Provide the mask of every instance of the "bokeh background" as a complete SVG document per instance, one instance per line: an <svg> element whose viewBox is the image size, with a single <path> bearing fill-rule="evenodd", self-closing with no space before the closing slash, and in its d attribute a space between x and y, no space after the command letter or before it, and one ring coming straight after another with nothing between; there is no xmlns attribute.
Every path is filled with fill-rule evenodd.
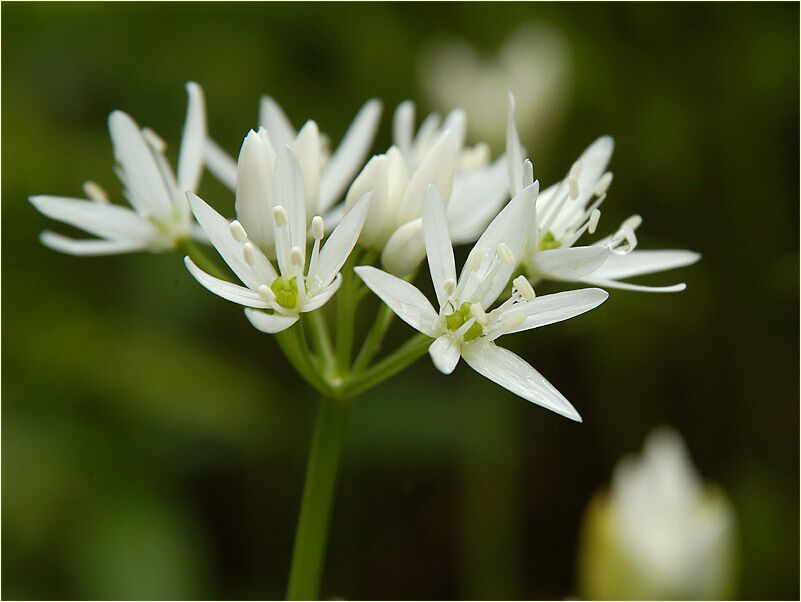
<svg viewBox="0 0 801 602"><path fill-rule="evenodd" d="M386 103L375 152L390 144L390 111L406 97L431 110L420 57L444 35L466 39L480 52L491 54L523 23L559 31L569 51L569 84L542 134L526 140L542 183L555 182L590 141L605 132L616 137L615 180L601 223L607 230L636 210L646 219L639 238L643 248L689 248L704 253L701 264L643 281L689 284L676 296L613 292L609 302L586 316L511 339L511 345L562 390L584 416L577 425L506 393L461 365L452 377L441 376L426 359L357 402L351 416L322 592L346 598L562 598L575 594L577 544L583 508L623 454L637 450L653 426L670 423L682 433L700 472L726 490L737 512L740 553L739 597L793 599L799 597L799 239L799 8L797 4L213 4L2 4L2 402L2 593L5 598L275 598L283 595L316 400L277 351L275 341L251 328L237 307L202 291L172 254L80 259L56 254L38 244L37 233L50 224L26 202L31 193L80 195L83 180L95 179L120 200L104 119L118 107L163 135L173 159L185 112L184 82L193 78L206 89L211 134L232 154L256 119L259 95L274 95L297 125L310 115L337 141L362 102L375 95ZM206 173L201 193L229 213L232 196ZM411 330L396 323L390 337L400 342Z"/></svg>

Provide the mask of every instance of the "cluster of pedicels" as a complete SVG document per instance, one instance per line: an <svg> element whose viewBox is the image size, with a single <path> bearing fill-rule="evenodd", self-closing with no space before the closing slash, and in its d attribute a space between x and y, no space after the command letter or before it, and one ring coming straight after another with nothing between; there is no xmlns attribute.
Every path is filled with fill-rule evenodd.
<svg viewBox="0 0 801 602"><path fill-rule="evenodd" d="M312 119L296 131L277 103L270 97L261 98L259 128L248 132L235 161L207 135L204 97L198 84L188 83L188 109L175 173L165 157L165 143L157 134L118 110L108 117L118 176L130 207L110 202L108 194L94 182L84 184L85 199L40 195L30 200L42 214L88 232L97 238L76 240L47 230L40 235L43 245L73 255L100 255L141 251L183 251L187 268L200 284L220 297L244 306L247 319L260 331L278 334L329 301L343 283L342 269L356 248L362 264L352 270L396 315L431 340L428 351L437 369L448 375L461 359L482 375L522 397L572 419L581 420L574 407L525 360L495 343L501 336L568 319L596 307L609 296L601 287L649 291L679 291L686 286L649 287L623 282L624 278L689 265L700 258L695 252L671 250L636 251L640 216L632 216L605 238L579 245L585 234L594 235L613 175L607 169L613 149L613 139L602 136L587 148L561 181L542 191L516 131L513 96L509 95L505 154L492 161L488 145L466 146L466 112L456 108L443 118L431 113L415 130L415 108L408 100L394 112L391 148L367 159L381 116L381 103L371 99L361 108L335 151ZM196 194L204 167L235 193L235 220L225 218ZM199 243L213 245L240 283L193 260L191 250ZM594 285L587 288L536 297L534 286L543 279ZM426 257L436 299L434 306L411 281ZM475 243L458 275L452 246Z"/></svg>

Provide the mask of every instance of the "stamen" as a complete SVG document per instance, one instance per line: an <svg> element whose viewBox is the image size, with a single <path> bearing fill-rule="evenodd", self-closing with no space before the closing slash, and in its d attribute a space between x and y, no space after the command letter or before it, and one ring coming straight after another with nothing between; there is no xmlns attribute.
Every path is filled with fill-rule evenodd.
<svg viewBox="0 0 801 602"><path fill-rule="evenodd" d="M238 220L233 220L229 226L230 233L237 242L244 242L247 238L247 234L244 228Z"/></svg>
<svg viewBox="0 0 801 602"><path fill-rule="evenodd" d="M523 186L524 188L534 183L534 170L533 163L528 159L524 162L523 179Z"/></svg>
<svg viewBox="0 0 801 602"><path fill-rule="evenodd" d="M277 226L280 227L288 225L288 214L286 210L283 206L278 205L273 208L273 217Z"/></svg>
<svg viewBox="0 0 801 602"><path fill-rule="evenodd" d="M322 217L318 215L313 217L311 227L313 238L318 241L323 239L324 235L324 222Z"/></svg>
<svg viewBox="0 0 801 602"><path fill-rule="evenodd" d="M525 276L521 275L513 280L513 285L523 298L528 301L534 300L536 296L534 289L530 283Z"/></svg>
<svg viewBox="0 0 801 602"><path fill-rule="evenodd" d="M470 304L470 311L471 315L479 325L485 326L488 322L488 317L481 304L477 302Z"/></svg>
<svg viewBox="0 0 801 602"><path fill-rule="evenodd" d="M592 212L589 219L588 224L588 231L590 234L594 234L597 228L601 214L600 210L596 208Z"/></svg>
<svg viewBox="0 0 801 602"><path fill-rule="evenodd" d="M598 182L594 191L595 196L599 197L606 193L613 180L613 174L610 172L605 172L601 177Z"/></svg>
<svg viewBox="0 0 801 602"><path fill-rule="evenodd" d="M158 153L163 153L166 149L166 144L163 139L150 128L144 128L142 131L143 136L152 149Z"/></svg>
<svg viewBox="0 0 801 602"><path fill-rule="evenodd" d="M443 289L449 296L453 294L455 290L456 286L456 281L451 278L444 280Z"/></svg>
<svg viewBox="0 0 801 602"><path fill-rule="evenodd" d="M640 215L634 214L624 221L623 226L627 226L633 233L642 223L642 219Z"/></svg>
<svg viewBox="0 0 801 602"><path fill-rule="evenodd" d="M637 245L637 239L634 231L628 224L624 223L621 227L621 230L629 247L629 251L633 250Z"/></svg>
<svg viewBox="0 0 801 602"><path fill-rule="evenodd" d="M482 262L483 256L482 258L483 253L478 250L470 253L466 262L466 266L470 272L475 272L479 271Z"/></svg>
<svg viewBox="0 0 801 602"><path fill-rule="evenodd" d="M264 283L258 287L257 291L266 301L271 303L275 300L276 296L272 289L266 285Z"/></svg>
<svg viewBox="0 0 801 602"><path fill-rule="evenodd" d="M246 242L243 246L243 256L246 264L251 267L255 266L256 260L256 249L254 245L250 242Z"/></svg>
<svg viewBox="0 0 801 602"><path fill-rule="evenodd" d="M514 267L516 263L516 258L514 254L508 246L504 243L499 243L496 249L497 254L499 259L501 263L507 267Z"/></svg>
<svg viewBox="0 0 801 602"><path fill-rule="evenodd" d="M470 318L455 332L455 336L460 337L458 338L463 338L467 332L476 322L475 316ZM471 307L472 309L472 304Z"/></svg>
<svg viewBox="0 0 801 602"><path fill-rule="evenodd" d="M290 260L293 265L302 267L304 263L303 251L297 246L291 248L290 255Z"/></svg>
<svg viewBox="0 0 801 602"><path fill-rule="evenodd" d="M89 199L99 203L108 204L110 201L106 191L98 184L92 181L88 181L83 184L83 191Z"/></svg>

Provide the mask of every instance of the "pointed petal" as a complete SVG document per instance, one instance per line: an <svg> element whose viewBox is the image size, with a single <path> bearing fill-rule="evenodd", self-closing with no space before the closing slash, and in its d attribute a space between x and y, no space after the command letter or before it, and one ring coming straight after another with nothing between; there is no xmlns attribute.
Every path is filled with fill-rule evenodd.
<svg viewBox="0 0 801 602"><path fill-rule="evenodd" d="M411 148L414 135L414 125L415 107L412 101L407 100L399 104L394 113L393 120L393 144L398 147L403 154L407 155L411 152Z"/></svg>
<svg viewBox="0 0 801 602"><path fill-rule="evenodd" d="M305 207L308 214L315 215L321 212L318 208L318 197L322 167L321 145L319 129L314 121L309 120L304 125L290 148L298 162L303 182L303 188L305 196Z"/></svg>
<svg viewBox="0 0 801 602"><path fill-rule="evenodd" d="M43 195L30 197L30 201L43 215L68 224L100 237L147 244L151 242L156 243L162 238L154 225L130 209L118 205L99 203L87 200Z"/></svg>
<svg viewBox="0 0 801 602"><path fill-rule="evenodd" d="M490 166L479 170L456 175L452 194L447 207L448 226L453 243L457 245L475 241L484 231L489 223L498 213L507 197L507 173L505 159L499 159Z"/></svg>
<svg viewBox="0 0 801 602"><path fill-rule="evenodd" d="M580 281L591 285L607 288L642 292L663 293L681 292L686 289L686 283L681 283L668 286L656 286L638 285L616 280L596 278L594 274L589 277L580 278Z"/></svg>
<svg viewBox="0 0 801 602"><path fill-rule="evenodd" d="M420 264L426 255L423 235L422 218L418 218L399 227L389 238L384 247L381 257L382 264L390 273L400 276L409 276Z"/></svg>
<svg viewBox="0 0 801 602"><path fill-rule="evenodd" d="M286 209L289 221L290 244L301 249L305 261L306 237L307 226L306 221L306 205L304 191L303 176L297 159L289 147L284 146L279 150L276 161L274 182L275 190L273 200L274 206L281 205Z"/></svg>
<svg viewBox="0 0 801 602"><path fill-rule="evenodd" d="M379 155L372 157L350 187L346 196L345 206L348 211L352 209L359 200L372 191L373 195L368 214L361 232L361 242L365 247L377 246L381 244L386 222L390 216L387 209L389 189L388 161L386 156Z"/></svg>
<svg viewBox="0 0 801 602"><path fill-rule="evenodd" d="M636 250L625 255L611 254L603 265L592 273L593 277L614 280L678 268L694 264L701 258L700 254L685 250Z"/></svg>
<svg viewBox="0 0 801 602"><path fill-rule="evenodd" d="M274 244L274 230L272 214L273 166L271 154L272 150L267 148L259 135L251 130L245 138L240 152L237 168L235 209L238 219L246 231L251 241L262 249L272 248Z"/></svg>
<svg viewBox="0 0 801 602"><path fill-rule="evenodd" d="M229 155L213 140L207 138L204 147L204 158L205 164L213 175L230 190L234 191L236 187L237 171L237 162Z"/></svg>
<svg viewBox="0 0 801 602"><path fill-rule="evenodd" d="M177 173L177 183L180 194L186 191L196 192L202 172L204 151L206 135L206 113L203 92L199 85L194 82L188 82L186 87L189 98L187 113L178 160Z"/></svg>
<svg viewBox="0 0 801 602"><path fill-rule="evenodd" d="M279 148L285 145L291 145L296 135L296 133L290 122L281 108L270 96L263 96L261 99L259 120L260 126L267 130L271 142L274 147Z"/></svg>
<svg viewBox="0 0 801 602"><path fill-rule="evenodd" d="M371 266L358 266L353 269L370 289L388 305L398 316L420 332L432 337L437 337L441 332L438 315L424 295L413 285L399 278Z"/></svg>
<svg viewBox="0 0 801 602"><path fill-rule="evenodd" d="M275 313L271 314L254 309L246 308L244 311L247 318L256 329L264 333L273 334L283 331L292 326L299 319L298 316L287 316Z"/></svg>
<svg viewBox="0 0 801 602"><path fill-rule="evenodd" d="M345 216L338 226L333 231L321 250L316 264L314 273L309 275L317 281L321 287L327 286L343 266L353 249L358 239L370 206L372 193L367 193Z"/></svg>
<svg viewBox="0 0 801 602"><path fill-rule="evenodd" d="M477 342L462 346L462 356L474 370L520 397L544 407L570 419L581 422L581 417L564 396L527 362L515 354L490 342Z"/></svg>
<svg viewBox="0 0 801 602"><path fill-rule="evenodd" d="M524 315L526 319L520 326L495 333L493 339L503 335L527 330L566 320L586 312L596 307L605 301L609 296L606 291L595 288L588 288L579 290L567 291L538 297L531 301L517 304L510 311Z"/></svg>
<svg viewBox="0 0 801 602"><path fill-rule="evenodd" d="M56 251L77 256L96 256L120 254L147 250L147 245L141 241L121 241L100 239L80 240L73 239L50 231L45 231L40 234L40 242L45 246Z"/></svg>
<svg viewBox="0 0 801 602"><path fill-rule="evenodd" d="M523 152L515 122L515 100L513 94L509 92L508 97L506 144L506 156L508 173L509 189L512 196L517 194L523 189Z"/></svg>
<svg viewBox="0 0 801 602"><path fill-rule="evenodd" d="M439 371L445 374L451 374L457 365L460 358L460 349L454 341L452 336L445 334L437 338L431 345L428 350L434 364Z"/></svg>
<svg viewBox="0 0 801 602"><path fill-rule="evenodd" d="M361 108L323 172L320 187L320 204L318 211L323 212L329 209L343 193L356 174L363 163L372 144L377 130L382 109L382 103L376 99L371 99Z"/></svg>
<svg viewBox="0 0 801 602"><path fill-rule="evenodd" d="M108 124L112 140L115 158L123 171L129 199L139 214L155 216L160 219L168 219L172 213L172 202L171 193L159 167L157 160L139 128L130 116L120 111L115 111L110 114Z"/></svg>
<svg viewBox="0 0 801 602"><path fill-rule="evenodd" d="M572 280L596 273L600 266L612 255L608 248L598 245L580 247L562 248L535 252L534 259L536 270L555 280Z"/></svg>
<svg viewBox="0 0 801 602"><path fill-rule="evenodd" d="M189 271L196 280L204 287L211 292L225 299L244 306L260 308L267 308L271 306L256 292L242 286L225 281L210 275L201 269L188 256L184 258L184 262Z"/></svg>
<svg viewBox="0 0 801 602"><path fill-rule="evenodd" d="M451 294L445 290L445 282L450 279L455 286L456 278L456 273L454 256L446 219L444 203L437 188L431 184L424 202L422 222L425 246L431 278L440 308L444 306Z"/></svg>
<svg viewBox="0 0 801 602"><path fill-rule="evenodd" d="M458 156L456 134L448 129L437 141L413 173L409 182L398 210L398 223L404 223L421 217L422 201L430 184L436 185L444 199L449 199Z"/></svg>
<svg viewBox="0 0 801 602"><path fill-rule="evenodd" d="M467 131L467 117L465 111L462 109L454 109L448 113L443 124L443 129L451 129L454 133L457 147L460 153L464 145Z"/></svg>
<svg viewBox="0 0 801 602"><path fill-rule="evenodd" d="M300 311L303 312L311 312L321 307L330 300L333 295L337 292L342 282L342 275L338 273L332 282L309 299Z"/></svg>

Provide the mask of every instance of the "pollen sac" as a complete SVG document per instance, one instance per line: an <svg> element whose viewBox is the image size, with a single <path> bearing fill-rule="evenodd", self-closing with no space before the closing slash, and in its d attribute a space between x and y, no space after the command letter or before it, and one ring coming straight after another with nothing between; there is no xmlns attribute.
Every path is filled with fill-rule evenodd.
<svg viewBox="0 0 801 602"><path fill-rule="evenodd" d="M297 278L293 277L287 281L284 277L279 277L274 280L270 287L275 296L275 302L286 309L294 309L297 305L298 297Z"/></svg>
<svg viewBox="0 0 801 602"><path fill-rule="evenodd" d="M470 307L472 303L464 302L457 310L450 314L445 316L446 325L448 329L455 332L464 325L466 321L470 319L471 315ZM479 338L483 333L483 328L478 322L474 322L472 326L467 331L463 336L464 341L469 342Z"/></svg>
<svg viewBox="0 0 801 602"><path fill-rule="evenodd" d="M560 248L561 244L556 238L550 230L545 234L545 235L540 241L539 246L539 250L543 251L546 250L550 250Z"/></svg>

